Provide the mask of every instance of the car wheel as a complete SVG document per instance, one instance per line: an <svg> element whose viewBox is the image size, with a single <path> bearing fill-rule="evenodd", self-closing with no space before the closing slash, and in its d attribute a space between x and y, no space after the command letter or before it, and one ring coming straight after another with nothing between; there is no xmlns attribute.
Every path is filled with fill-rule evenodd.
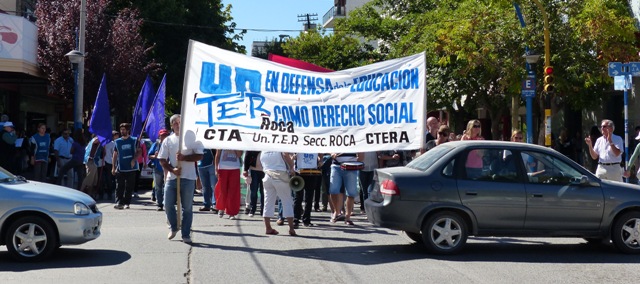
<svg viewBox="0 0 640 284"><path fill-rule="evenodd" d="M7 232L6 239L6 244L9 254L15 259L19 261L38 261L46 258L57 248L57 237L51 224L46 220L37 216L26 216L18 219L12 223Z"/></svg>
<svg viewBox="0 0 640 284"><path fill-rule="evenodd" d="M611 237L616 248L622 252L635 254L640 253L640 212L628 212L617 219L614 225Z"/></svg>
<svg viewBox="0 0 640 284"><path fill-rule="evenodd" d="M464 220L457 213L445 211L445 212L436 213L425 222L422 229L422 239L427 249L431 252L439 254L454 254L461 250L465 244L468 236L467 226Z"/></svg>
<svg viewBox="0 0 640 284"><path fill-rule="evenodd" d="M418 233L415 233L411 232L403 231L406 236L413 241L417 243L423 243L422 234Z"/></svg>

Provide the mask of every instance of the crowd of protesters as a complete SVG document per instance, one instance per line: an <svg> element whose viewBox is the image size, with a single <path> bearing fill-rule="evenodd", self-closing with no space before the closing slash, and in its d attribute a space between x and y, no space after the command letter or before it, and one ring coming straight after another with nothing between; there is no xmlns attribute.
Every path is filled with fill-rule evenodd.
<svg viewBox="0 0 640 284"><path fill-rule="evenodd" d="M131 135L131 124L122 122L105 144L94 135L88 139L80 128L74 131L65 128L57 134L41 122L30 137L22 131L16 131L15 126L5 115L0 119L3 129L0 134L0 152L11 155L0 155L0 166L16 175L31 169L35 181L53 183L83 191L97 200L110 200L116 209L128 209L135 198L141 170L147 167L153 168L153 185L151 195L158 211L165 211L169 228L168 239L172 239L180 232L184 243L191 243L194 194L201 188L203 202L198 211L213 213L232 220L238 219L244 203L244 214L251 218L257 215L263 219L267 236L280 234L271 224L271 218L276 218L276 225L288 225L288 235L295 236L300 225L312 227L312 212L330 212L330 223L344 222L346 226L353 226L354 205L359 204L360 214L365 214L364 202L374 186L375 170L379 168L403 166L415 158L444 143L456 140L483 140L481 121L473 119L468 122L464 131L458 135L447 125L441 125L436 117L427 118L424 148L414 151L401 151L397 150L354 153L287 153L267 151L242 151L231 149L203 149L200 143L186 143L182 151L178 151L181 116L175 115L170 118L170 129L159 130L157 142L153 140L149 150L139 138ZM601 178L620 181L631 174L623 170L620 166L624 146L621 138L613 133L615 127L612 121L604 119L599 128L594 127L584 140L590 159L596 165L589 169ZM554 149L578 162L582 145L563 128L554 144ZM305 187L294 190L290 188L289 179L296 175L303 179ZM523 143L524 137L522 131L516 130L511 134L510 141ZM248 189L242 203L241 188L241 176L245 181ZM477 160L467 159L467 168L478 168ZM640 144L632 155L632 162L640 156ZM177 195L178 175L180 182L180 196ZM177 220L179 207L182 220ZM636 138L640 141L640 128Z"/></svg>

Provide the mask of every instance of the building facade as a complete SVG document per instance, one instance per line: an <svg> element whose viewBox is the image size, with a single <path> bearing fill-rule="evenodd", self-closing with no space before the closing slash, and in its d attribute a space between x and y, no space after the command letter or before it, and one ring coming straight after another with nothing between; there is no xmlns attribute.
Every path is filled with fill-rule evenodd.
<svg viewBox="0 0 640 284"><path fill-rule="evenodd" d="M28 134L34 133L38 123L44 123L54 132L66 125L65 120L73 121L72 103L63 101L51 90L49 82L38 65L37 58L38 43L37 38L37 28L33 14L35 10L35 0L0 0L0 114L6 114L16 127L16 129L24 131Z"/></svg>

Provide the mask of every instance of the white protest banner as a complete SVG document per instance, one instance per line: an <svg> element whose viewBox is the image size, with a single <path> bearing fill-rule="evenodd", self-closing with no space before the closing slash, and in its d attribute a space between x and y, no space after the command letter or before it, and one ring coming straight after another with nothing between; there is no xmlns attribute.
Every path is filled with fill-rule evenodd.
<svg viewBox="0 0 640 284"><path fill-rule="evenodd" d="M182 119L181 136L186 143L202 143L206 149L264 150L305 153L332 152L361 152L396 149L402 151L422 148L425 135L426 96L425 87L425 57L423 53L351 69L326 73L311 72L221 49L190 40L187 62L182 103Z"/></svg>

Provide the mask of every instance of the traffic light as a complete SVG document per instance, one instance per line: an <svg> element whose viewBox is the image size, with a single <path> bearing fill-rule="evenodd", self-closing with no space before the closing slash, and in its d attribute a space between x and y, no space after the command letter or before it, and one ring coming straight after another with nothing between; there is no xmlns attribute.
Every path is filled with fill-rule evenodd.
<svg viewBox="0 0 640 284"><path fill-rule="evenodd" d="M553 93L555 89L554 82L555 80L553 74L553 67L551 66L548 66L544 67L544 80L543 78L544 85L543 90L547 93Z"/></svg>

